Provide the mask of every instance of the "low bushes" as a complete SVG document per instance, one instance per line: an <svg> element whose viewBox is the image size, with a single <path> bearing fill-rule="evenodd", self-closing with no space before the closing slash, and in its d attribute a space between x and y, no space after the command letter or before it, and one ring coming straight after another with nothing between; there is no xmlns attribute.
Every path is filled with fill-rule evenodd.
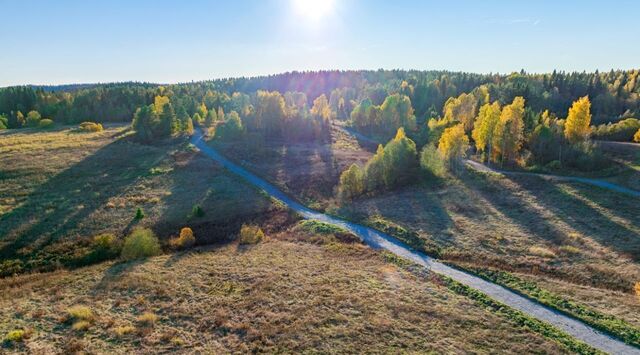
<svg viewBox="0 0 640 355"><path fill-rule="evenodd" d="M38 124L38 128L44 129L48 129L53 127L54 125L54 121L50 119L41 119Z"/></svg>
<svg viewBox="0 0 640 355"><path fill-rule="evenodd" d="M82 122L79 126L78 130L82 132L99 132L103 131L103 127L100 123L90 122L86 121L88 122Z"/></svg>
<svg viewBox="0 0 640 355"><path fill-rule="evenodd" d="M76 305L67 309L67 317L66 322L73 322L72 329L78 331L85 331L89 329L95 319L94 315L92 311L89 307L81 305Z"/></svg>
<svg viewBox="0 0 640 355"><path fill-rule="evenodd" d="M191 247L195 245L196 239L193 232L191 228L185 227L181 229L179 237L171 239L169 243L172 249L186 249Z"/></svg>
<svg viewBox="0 0 640 355"><path fill-rule="evenodd" d="M257 226L244 224L241 228L238 240L240 245L256 244L264 239L264 232Z"/></svg>
<svg viewBox="0 0 640 355"><path fill-rule="evenodd" d="M130 260L144 258L159 255L161 252L160 244L154 233L149 229L136 229L125 239L121 254L121 257L126 260Z"/></svg>

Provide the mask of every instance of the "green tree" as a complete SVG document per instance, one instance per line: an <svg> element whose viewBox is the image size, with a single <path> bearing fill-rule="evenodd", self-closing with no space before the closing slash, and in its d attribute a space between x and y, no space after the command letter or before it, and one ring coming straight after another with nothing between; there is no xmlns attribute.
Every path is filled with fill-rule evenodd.
<svg viewBox="0 0 640 355"><path fill-rule="evenodd" d="M154 137L154 130L157 124L158 120L157 116L153 108L153 104L148 106L143 106L137 109L134 115L132 126L138 139L145 142L150 142Z"/></svg>
<svg viewBox="0 0 640 355"><path fill-rule="evenodd" d="M339 195L341 199L345 200L349 200L357 196L361 195L364 191L364 182L362 169L356 164L352 164L349 168L342 173L340 177L339 188Z"/></svg>
<svg viewBox="0 0 640 355"><path fill-rule="evenodd" d="M588 95L575 101L569 110L565 126L565 136L570 143L578 143L587 140L590 133L591 111L590 113L591 104Z"/></svg>
<svg viewBox="0 0 640 355"><path fill-rule="evenodd" d="M38 127L38 125L41 119L41 114L37 111L33 110L27 113L26 122L27 126L32 127Z"/></svg>
<svg viewBox="0 0 640 355"><path fill-rule="evenodd" d="M195 114L194 117L194 121L198 124L202 124L202 122L201 121L205 119L207 116L208 112L207 105L206 107L205 103L202 103L196 108L196 112L195 113L199 115L200 116L198 116L200 120L195 121Z"/></svg>
<svg viewBox="0 0 640 355"><path fill-rule="evenodd" d="M427 144L422 150L420 154L420 165L423 171L431 175L438 177L443 177L446 171L445 162L441 154L437 148L434 144Z"/></svg>
<svg viewBox="0 0 640 355"><path fill-rule="evenodd" d="M186 121L184 129L184 132L188 135L192 135L194 132L194 127L193 122L191 118L187 118Z"/></svg>
<svg viewBox="0 0 640 355"><path fill-rule="evenodd" d="M214 124L218 119L217 114L215 110L211 109L212 110L209 110L207 115L204 121L204 126L207 127L212 127Z"/></svg>
<svg viewBox="0 0 640 355"><path fill-rule="evenodd" d="M397 131L395 138L388 143L384 148L383 165L385 170L383 175L386 188L392 188L406 183L415 176L418 164L416 146L414 142L406 136L404 128L400 127Z"/></svg>
<svg viewBox="0 0 640 355"><path fill-rule="evenodd" d="M215 135L216 138L226 140L234 140L240 138L244 132L242 121L237 112L231 111L228 115L227 120L217 128Z"/></svg>
<svg viewBox="0 0 640 355"><path fill-rule="evenodd" d="M411 102L408 96L397 94L392 94L394 95L387 96L380 108L381 112L381 121L382 125L381 129L383 133L393 133L399 128L403 128L412 131L416 129L416 120Z"/></svg>
<svg viewBox="0 0 640 355"><path fill-rule="evenodd" d="M370 191L376 191L384 187L385 162L384 155L384 149L382 145L378 145L377 151L371 159L366 163L365 168L364 174L365 178L364 185L365 190Z"/></svg>
<svg viewBox="0 0 640 355"><path fill-rule="evenodd" d="M163 107L159 116L158 135L160 137L169 137L177 132L177 120L173 105L168 101Z"/></svg>

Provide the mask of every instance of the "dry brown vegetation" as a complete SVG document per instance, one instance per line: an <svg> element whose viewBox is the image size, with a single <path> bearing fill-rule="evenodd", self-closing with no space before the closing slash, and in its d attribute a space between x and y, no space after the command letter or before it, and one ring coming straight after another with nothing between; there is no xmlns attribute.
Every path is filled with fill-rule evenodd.
<svg viewBox="0 0 640 355"><path fill-rule="evenodd" d="M223 240L236 232L247 219L267 217L274 210L270 200L223 170L209 159L201 156L183 140L175 140L153 145L138 144L133 141L127 128L123 126L113 126L97 133L79 133L69 128L52 131L15 130L0 133L0 244L0 264L4 264L6 273L27 268L50 269L71 263L82 256L93 236L104 233L111 233L121 238L136 226L152 228L157 235L163 239L178 233L181 227L188 225L198 234L207 236L198 242L207 243ZM204 213L203 217L191 216L193 205L200 205ZM139 221L134 219L138 207L144 211L145 217Z"/></svg>
<svg viewBox="0 0 640 355"><path fill-rule="evenodd" d="M374 225L388 225L403 229L426 241L443 259L453 262L467 262L479 267L492 267L568 282L576 287L593 290L594 295L602 295L602 303L615 304L628 312L636 312L632 290L633 286L640 278L640 217L636 200L616 193L575 183L549 183L538 178L525 176L511 177L468 172L436 186L429 184L417 184L389 192L357 199L339 206L331 194L314 205L327 208L329 212ZM298 156L292 173L286 173L286 155L272 152L272 161L266 162L236 150L236 159L280 186L301 200L308 203L307 192L318 186L335 186L335 175L325 173L329 167L340 166L344 168L359 160L352 157L367 157L371 154L354 144L353 139L345 136L340 132L334 132L332 147L335 147L333 165L319 164L312 147L298 153L307 155ZM567 289L546 283L562 296ZM618 303L615 295L621 295L628 297L629 302ZM622 314L602 307L602 312L613 315ZM341 153L345 146L352 154Z"/></svg>
<svg viewBox="0 0 640 355"><path fill-rule="evenodd" d="M249 246L231 244L152 258L142 262L108 263L75 270L0 279L0 334L27 329L31 332L28 339L6 345L4 350L43 353L84 351L94 353L136 353L172 351L217 353L252 352L362 352L399 352L496 353L531 352L554 353L564 352L558 345L515 325L441 285L436 278L416 276L385 261L382 256L362 245L330 242L315 244L301 242L306 236L288 232L271 234L265 242ZM68 320L68 310L75 306L83 317L88 313L77 305L90 308L90 319L84 328L76 330Z"/></svg>

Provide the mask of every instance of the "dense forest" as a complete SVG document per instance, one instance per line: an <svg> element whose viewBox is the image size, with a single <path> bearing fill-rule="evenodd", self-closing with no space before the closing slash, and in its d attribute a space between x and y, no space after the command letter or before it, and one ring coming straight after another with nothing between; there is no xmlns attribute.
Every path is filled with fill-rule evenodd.
<svg viewBox="0 0 640 355"><path fill-rule="evenodd" d="M228 112L234 110L232 97L235 92L256 96L258 91L297 92L304 93L310 102L324 94L336 110L343 99L338 116L346 117L355 106L365 99L369 99L373 105L382 105L385 98L391 94L398 93L409 97L419 123L442 112L442 108L446 101L463 93L480 92L503 104L511 102L517 96L523 97L531 111L540 113L546 110L560 117L565 117L572 102L581 97L588 96L592 104L593 124L606 123L640 115L640 70L585 73L554 72L549 74L530 74L523 72L508 75L463 73L440 71L379 71L341 71L295 72L261 77L220 79L211 81L170 85L162 85L143 83L129 83L78 85L68 85L57 87L10 87L0 89L0 114L6 118L9 128L14 128L26 123L18 117L25 117L29 111L38 111L41 116L62 123L76 123L84 121L111 122L130 121L137 108L152 103L156 95L165 93L170 96L176 111L183 109L190 115L194 114L201 103L205 103L208 107L221 107Z"/></svg>

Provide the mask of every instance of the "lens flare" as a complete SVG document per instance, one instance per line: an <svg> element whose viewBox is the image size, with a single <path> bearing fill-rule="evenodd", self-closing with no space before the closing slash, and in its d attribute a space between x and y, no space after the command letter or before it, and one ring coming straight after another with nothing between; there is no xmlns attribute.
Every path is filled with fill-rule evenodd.
<svg viewBox="0 0 640 355"><path fill-rule="evenodd" d="M311 21L317 21L321 20L331 13L334 7L334 0L293 0L293 6L298 16Z"/></svg>

